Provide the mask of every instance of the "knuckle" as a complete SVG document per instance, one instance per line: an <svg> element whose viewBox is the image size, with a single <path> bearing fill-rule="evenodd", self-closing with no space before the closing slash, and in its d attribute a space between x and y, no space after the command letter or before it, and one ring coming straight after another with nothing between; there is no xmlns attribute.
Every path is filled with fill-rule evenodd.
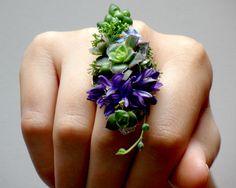
<svg viewBox="0 0 236 188"><path fill-rule="evenodd" d="M24 136L27 137L33 138L35 136L47 135L52 133L52 126L50 121L40 113L38 112L28 112L24 114L21 121L21 128Z"/></svg>
<svg viewBox="0 0 236 188"><path fill-rule="evenodd" d="M56 44L55 44L57 40L56 39L58 35L57 32L47 31L49 32L46 32L36 35L28 47L25 51L24 55L24 59L28 58L37 57L37 55L42 56L48 55L53 46L56 46Z"/></svg>
<svg viewBox="0 0 236 188"><path fill-rule="evenodd" d="M28 64L32 64L36 63L37 64L42 64L39 62L48 62L52 63L53 58L53 54L51 53L53 49L57 44L56 43L58 36L57 32L48 31L48 32L43 33L39 34L36 36L34 38L27 48L26 49L23 55L23 60L20 67L19 73L20 77L21 77L23 70L25 70Z"/></svg>
<svg viewBox="0 0 236 188"><path fill-rule="evenodd" d="M211 87L213 77L213 73L211 64L206 51L201 43L191 38L184 36L179 36L178 43L179 53L178 57L180 60L179 62L185 67L183 68L187 68L188 72L195 75L195 79L198 79L201 83L205 84L203 86L208 89Z"/></svg>
<svg viewBox="0 0 236 188"><path fill-rule="evenodd" d="M55 127L53 135L53 141L54 139L55 143L62 144L71 144L77 142L83 143L87 143L90 139L92 130L89 127L89 122L83 116L77 115L64 115L63 117L56 121Z"/></svg>
<svg viewBox="0 0 236 188"><path fill-rule="evenodd" d="M184 36L180 36L178 41L179 43L179 47L182 51L182 52L186 54L186 53L189 54L188 58L190 59L186 62L190 62L190 65L194 66L195 69L197 67L195 66L201 67L206 66L209 62L206 50L205 49L202 44L194 39L193 39L189 37Z"/></svg>
<svg viewBox="0 0 236 188"><path fill-rule="evenodd" d="M170 131L164 130L163 130L157 135L155 135L149 138L148 146L151 150L153 153L158 152L160 152L168 154L173 154L178 153L184 149L186 145L186 140L179 134L175 134Z"/></svg>
<svg viewBox="0 0 236 188"><path fill-rule="evenodd" d="M173 125L178 124L173 118L171 118L163 120L159 119L158 128L158 130L157 130L148 136L147 144L149 149L152 153L161 153L169 155L180 153L186 148L187 142L186 136L180 132L180 130L176 127Z"/></svg>
<svg viewBox="0 0 236 188"><path fill-rule="evenodd" d="M47 48L54 42L57 35L57 32L52 31L48 31L48 32L41 33L37 35L36 35L31 44L34 47L38 47Z"/></svg>

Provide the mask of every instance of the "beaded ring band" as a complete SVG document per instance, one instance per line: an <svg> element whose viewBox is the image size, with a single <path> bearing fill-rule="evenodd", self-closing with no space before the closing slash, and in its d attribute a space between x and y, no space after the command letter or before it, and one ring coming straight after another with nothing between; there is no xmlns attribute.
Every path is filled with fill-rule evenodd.
<svg viewBox="0 0 236 188"><path fill-rule="evenodd" d="M142 126L142 131L136 142L128 149L121 148L115 153L118 155L124 155L128 153L137 146L140 151L144 148L143 137L144 132L149 130L149 126L146 120L150 112L150 105L154 105L158 102L154 95L155 91L159 91L162 84L159 79L161 73L156 69L156 65L153 60L153 54L148 42L143 41L141 35L132 27L133 21L130 16L130 12L126 10L121 11L117 5L111 4L107 15L105 17L103 22L97 22L98 34L94 33L93 36L92 47L89 52L98 57L90 64L90 72L93 78L93 87L89 90L87 99L95 102L100 108L105 107L104 114L107 120L106 128L115 131L120 131L123 136L135 131L136 126Z"/></svg>

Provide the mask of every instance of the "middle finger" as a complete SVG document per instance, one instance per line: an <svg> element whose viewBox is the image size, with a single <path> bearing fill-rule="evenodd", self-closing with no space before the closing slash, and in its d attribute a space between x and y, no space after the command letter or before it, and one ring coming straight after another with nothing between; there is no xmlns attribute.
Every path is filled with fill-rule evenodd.
<svg viewBox="0 0 236 188"><path fill-rule="evenodd" d="M90 78L87 73L89 62L92 61L91 56L87 50L90 46L90 38L86 37L89 33L88 30L84 30L77 32L73 32L66 34L65 45L64 53L68 51L63 59L61 67L61 75L55 115L53 134L55 173L55 183L57 188L84 187L86 180L89 157L89 152L90 140L94 121L95 109L95 105L86 100L86 92L89 88L90 82ZM61 48L63 48L62 44Z"/></svg>
<svg viewBox="0 0 236 188"><path fill-rule="evenodd" d="M153 106L148 121L150 124L150 130L144 136L145 147L143 152L139 153L136 158L130 174L130 176L127 182L127 187L168 187L167 182L169 174L183 154L184 150L185 150L197 120L202 106L208 96L208 92L210 87L210 82L204 80L209 80L209 74L206 74L207 66L198 66L197 57L193 57L192 62L184 62L186 59L174 59L163 65L162 69L164 73L161 80L164 86L158 94L159 102L157 106ZM176 62L182 62L177 64Z"/></svg>

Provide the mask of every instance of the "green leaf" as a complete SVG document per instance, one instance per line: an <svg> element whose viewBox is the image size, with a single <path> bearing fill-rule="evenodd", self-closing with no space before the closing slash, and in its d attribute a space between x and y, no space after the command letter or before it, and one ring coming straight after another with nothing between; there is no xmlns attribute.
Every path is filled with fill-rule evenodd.
<svg viewBox="0 0 236 188"><path fill-rule="evenodd" d="M150 59L145 59L140 65L144 66L150 64Z"/></svg>
<svg viewBox="0 0 236 188"><path fill-rule="evenodd" d="M107 27L109 26L109 23L105 21L100 21L102 22L98 22L97 25L98 28Z"/></svg>
<svg viewBox="0 0 236 188"><path fill-rule="evenodd" d="M96 64L101 66L103 64L112 64L112 62L108 59L110 58L106 57L101 56L96 59Z"/></svg>
<svg viewBox="0 0 236 188"><path fill-rule="evenodd" d="M126 43L125 41L126 46L133 48L135 48L138 42L139 38L137 36L131 35L127 37L129 38L126 39Z"/></svg>
<svg viewBox="0 0 236 188"><path fill-rule="evenodd" d="M92 47L94 48L90 48L89 50L91 54L96 55L102 55L103 54L101 50L100 52L100 49L96 47Z"/></svg>
<svg viewBox="0 0 236 188"><path fill-rule="evenodd" d="M128 70L124 72L124 76L123 76L122 80L127 80L129 78L133 71L129 69ZM126 65L127 67L128 69L128 65Z"/></svg>
<svg viewBox="0 0 236 188"><path fill-rule="evenodd" d="M114 64L116 65L112 65L110 69L112 72L112 73L116 74L117 73L121 73L127 69L128 67L128 65L126 64Z"/></svg>
<svg viewBox="0 0 236 188"><path fill-rule="evenodd" d="M143 42L139 44L138 47L138 52L142 54L144 57L147 57L149 49L149 43L147 42Z"/></svg>
<svg viewBox="0 0 236 188"><path fill-rule="evenodd" d="M141 53L137 53L132 61L130 62L129 67L131 69L136 65L137 65L142 62L145 58L144 57Z"/></svg>
<svg viewBox="0 0 236 188"><path fill-rule="evenodd" d="M103 55L105 52L108 44L104 41L99 41L101 42L97 42L95 47L94 47L90 49L90 53L92 53L94 55Z"/></svg>
<svg viewBox="0 0 236 188"><path fill-rule="evenodd" d="M132 48L128 47L127 49L128 49L126 58L125 58L124 62L128 62L132 60L135 54L136 53L134 53Z"/></svg>
<svg viewBox="0 0 236 188"><path fill-rule="evenodd" d="M105 63L103 63L100 68L98 73L101 75L105 75L110 73L111 72L110 67L111 67L111 63L107 62Z"/></svg>

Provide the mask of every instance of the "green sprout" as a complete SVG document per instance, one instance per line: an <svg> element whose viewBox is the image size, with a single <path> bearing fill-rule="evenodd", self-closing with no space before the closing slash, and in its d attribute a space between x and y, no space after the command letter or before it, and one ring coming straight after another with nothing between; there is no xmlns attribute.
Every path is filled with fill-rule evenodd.
<svg viewBox="0 0 236 188"><path fill-rule="evenodd" d="M142 150L144 147L144 143L142 142L143 138L144 131L145 132L149 130L149 124L145 123L142 126L142 131L139 137L133 145L127 149L123 148L120 148L116 153L116 155L125 155L129 153L131 151L136 147L140 150Z"/></svg>

